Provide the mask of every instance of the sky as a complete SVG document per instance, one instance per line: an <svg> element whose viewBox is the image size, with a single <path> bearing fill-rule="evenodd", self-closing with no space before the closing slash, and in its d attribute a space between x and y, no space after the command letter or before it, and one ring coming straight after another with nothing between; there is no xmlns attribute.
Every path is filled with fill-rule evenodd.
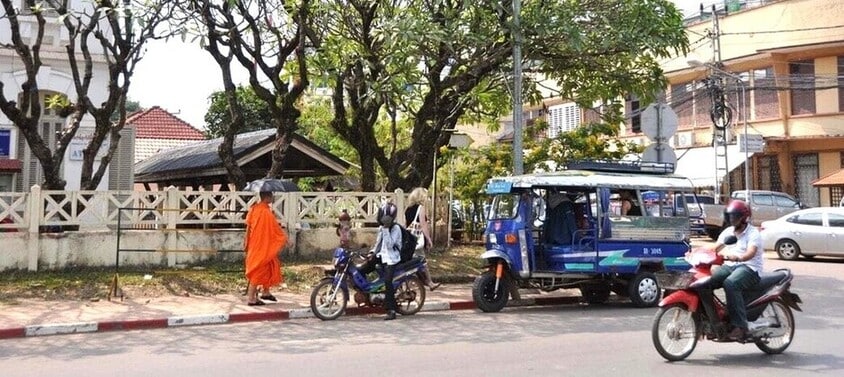
<svg viewBox="0 0 844 377"><path fill-rule="evenodd" d="M158 106L182 119L201 131L205 128L204 116L209 106L208 98L212 92L222 90L222 80L217 65L207 52L201 49L197 43L183 42L179 39L168 41L155 41L149 45L144 59L138 64L130 86L130 100L138 101L143 108ZM671 0L686 14L696 13L701 2L707 5L721 1L709 0ZM243 71L234 71L235 83L245 82L247 77Z"/></svg>

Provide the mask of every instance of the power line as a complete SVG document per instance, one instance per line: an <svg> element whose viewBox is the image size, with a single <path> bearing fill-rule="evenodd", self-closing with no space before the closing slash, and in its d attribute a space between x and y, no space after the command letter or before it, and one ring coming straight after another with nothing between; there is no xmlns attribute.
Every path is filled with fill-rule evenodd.
<svg viewBox="0 0 844 377"><path fill-rule="evenodd" d="M840 28L844 28L844 25L837 25L833 26L825 26L809 28L791 29L778 30L774 30L754 31L721 33L722 36L731 35L743 35L766 34L784 33L810 31L827 30Z"/></svg>

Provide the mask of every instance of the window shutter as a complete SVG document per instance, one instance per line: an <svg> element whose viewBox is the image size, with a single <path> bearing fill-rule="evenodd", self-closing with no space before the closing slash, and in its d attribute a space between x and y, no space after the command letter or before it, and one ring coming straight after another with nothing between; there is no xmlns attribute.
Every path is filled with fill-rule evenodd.
<svg viewBox="0 0 844 377"><path fill-rule="evenodd" d="M124 127L120 132L121 136L118 147L111 161L109 168L109 182L108 186L109 190L131 191L134 187L134 163L135 141L135 130L131 127Z"/></svg>

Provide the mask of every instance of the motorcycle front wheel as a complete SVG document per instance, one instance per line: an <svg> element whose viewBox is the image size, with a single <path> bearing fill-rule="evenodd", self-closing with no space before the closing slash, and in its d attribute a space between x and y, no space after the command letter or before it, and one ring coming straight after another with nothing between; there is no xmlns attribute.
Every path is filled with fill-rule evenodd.
<svg viewBox="0 0 844 377"><path fill-rule="evenodd" d="M662 308L658 311L653 321L652 334L652 340L655 347L659 354L668 361L679 361L684 359L690 355L694 350L701 331L701 327L699 322L692 313L683 304L674 304Z"/></svg>
<svg viewBox="0 0 844 377"><path fill-rule="evenodd" d="M418 277L414 276L401 282L396 289L395 296L398 313L404 315L413 315L420 311L424 304L426 296L426 292L422 282Z"/></svg>
<svg viewBox="0 0 844 377"><path fill-rule="evenodd" d="M770 354L779 354L786 350L792 342L795 328L793 314L790 308L784 302L777 300L768 304L759 319L767 319L772 323L780 326L771 325L771 333L778 334L761 338L755 341L756 346L765 353Z"/></svg>
<svg viewBox="0 0 844 377"><path fill-rule="evenodd" d="M316 317L322 320L333 320L339 317L345 309L348 301L348 295L347 291L341 288L339 284L334 284L333 279L325 279L315 286L310 297L310 306L313 313Z"/></svg>

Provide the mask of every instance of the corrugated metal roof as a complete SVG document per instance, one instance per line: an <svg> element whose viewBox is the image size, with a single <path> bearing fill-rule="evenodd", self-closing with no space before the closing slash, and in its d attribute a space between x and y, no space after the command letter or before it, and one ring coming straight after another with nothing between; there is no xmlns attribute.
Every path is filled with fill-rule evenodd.
<svg viewBox="0 0 844 377"><path fill-rule="evenodd" d="M218 148L223 138L217 138L163 151L137 163L135 167L135 176L141 176L145 174L158 173L169 171L204 168L222 165L218 152ZM233 147L235 158L239 157L248 150L251 150L275 139L276 130L268 129L241 134L236 136Z"/></svg>
<svg viewBox="0 0 844 377"><path fill-rule="evenodd" d="M201 184L226 182L226 172L217 151L223 139L218 138L162 151L140 162L135 165L135 182L176 182L184 184ZM344 174L351 164L335 156L298 134L294 134L284 162L285 173L291 176L328 176ZM264 166L251 166L251 176L260 171L264 174L271 163L271 155L276 138L276 129L267 129L237 135L233 144L234 157L238 165L242 167L257 161Z"/></svg>

